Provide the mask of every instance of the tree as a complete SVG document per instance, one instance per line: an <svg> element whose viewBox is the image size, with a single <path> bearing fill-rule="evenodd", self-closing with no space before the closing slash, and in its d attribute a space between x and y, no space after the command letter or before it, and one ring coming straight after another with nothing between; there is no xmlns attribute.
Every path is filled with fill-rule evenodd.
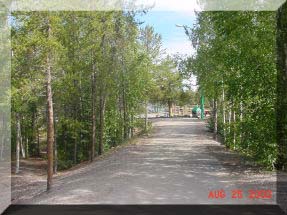
<svg viewBox="0 0 287 215"><path fill-rule="evenodd" d="M183 95L183 81L174 61L171 57L167 56L156 69L155 76L155 83L157 83L157 89L153 90L153 92L155 92L153 100L159 101L163 104L167 104L168 106L169 113L169 117L173 117L172 109L172 105L176 103L174 102L180 101L180 96Z"/></svg>
<svg viewBox="0 0 287 215"><path fill-rule="evenodd" d="M162 52L161 48L162 44L161 37L159 34L155 33L153 27L149 26L144 27L146 28L141 29L140 36L141 43L142 47L144 53L147 58L146 65L146 81L151 80L150 76L154 66L155 66L158 60L160 55ZM142 90L144 90L147 96L145 100L145 130L147 130L148 120L148 99L150 91L149 84L147 81L146 88Z"/></svg>
<svg viewBox="0 0 287 215"><path fill-rule="evenodd" d="M46 54L46 77L47 83L46 81L47 105L47 155L48 159L47 172L48 170L47 177L47 190L50 190L52 185L53 167L53 161L54 163L53 154L54 134L54 116L52 91L51 74L51 52L49 49ZM48 14L46 19L47 25L47 40L50 41L51 39L52 30L51 21L49 16Z"/></svg>
<svg viewBox="0 0 287 215"><path fill-rule="evenodd" d="M197 76L199 87L204 90L205 95L212 105L214 114L209 123L211 128L215 133L223 136L226 146L252 157L258 162L267 166L273 168L277 156L276 143L275 108L276 88L276 84L275 43L275 12L203 12L198 14L197 23L193 29L187 33L197 51L189 67L193 74Z"/></svg>
<svg viewBox="0 0 287 215"><path fill-rule="evenodd" d="M52 183L53 168L55 174L58 170L67 169L80 162L88 160L92 161L97 156L122 143L133 136L135 129L142 131L146 129L139 116L150 99L156 68L159 64L160 36L154 32L152 28L143 33L136 19L136 12L112 11L103 11L99 12L15 12L12 16L12 46L13 50L12 67L12 138L13 152L20 157L21 141L27 154L47 159L48 178L47 183L48 191L51 187ZM47 149L47 156L40 152Z"/></svg>
<svg viewBox="0 0 287 215"><path fill-rule="evenodd" d="M51 188L53 169L53 164L54 126L53 105L52 82L52 72L53 68L57 68L55 60L57 55L56 52L61 53L59 44L55 38L54 33L56 36L58 29L58 20L56 15L45 13L28 12L30 13L19 14L15 14L15 26L13 30L13 35L16 39L13 45L13 49L15 53L13 59L16 64L12 64L14 69L12 86L15 87L12 91L12 97L14 94L14 107L18 112L18 116L22 111L23 122L27 122L25 118L31 114L32 117L31 124L22 123L25 136L24 137L27 155L29 150L29 139L34 143L35 135L35 111L35 104L40 97L36 94L36 90L40 90L37 93L46 92L47 134L47 156L48 160L47 177L47 191ZM22 99L26 102L24 107L19 107L19 103ZM19 97L22 92L26 92L26 96ZM36 85L32 82L36 80L40 80Z"/></svg>
<svg viewBox="0 0 287 215"><path fill-rule="evenodd" d="M278 69L277 78L277 107L276 111L277 115L277 132L278 152L278 156L276 164L277 169L282 170L286 169L287 161L287 102L287 30L286 32L287 26L287 4L285 3L279 10L277 16L277 71Z"/></svg>

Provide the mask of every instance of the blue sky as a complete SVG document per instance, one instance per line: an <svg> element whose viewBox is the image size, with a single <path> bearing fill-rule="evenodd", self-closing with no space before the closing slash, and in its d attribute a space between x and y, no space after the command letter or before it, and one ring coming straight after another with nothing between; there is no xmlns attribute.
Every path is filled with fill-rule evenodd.
<svg viewBox="0 0 287 215"><path fill-rule="evenodd" d="M186 25L192 27L195 22L195 17L194 13L187 12L183 11L159 11L157 10L153 11L151 10L145 15L138 17L138 19L145 22L142 26L149 25L153 26L156 32L162 35L163 48L165 48L168 54L173 54L178 53L192 55L193 51L191 44L184 32L183 28L176 27L176 24L182 25Z"/></svg>

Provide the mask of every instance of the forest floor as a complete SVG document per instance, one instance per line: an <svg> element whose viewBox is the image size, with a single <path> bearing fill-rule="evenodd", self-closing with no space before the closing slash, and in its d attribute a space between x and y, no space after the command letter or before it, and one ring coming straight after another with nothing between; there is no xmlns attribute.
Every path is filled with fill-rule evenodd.
<svg viewBox="0 0 287 215"><path fill-rule="evenodd" d="M272 172L260 170L256 167L246 164L245 159L236 153L225 149L220 143L214 141L204 122L197 119L190 119L158 119L153 121L153 131L150 135L137 138L133 143L118 148L92 163L84 164L67 171L58 174L54 179L53 189L49 192L45 192L46 185L45 164L41 161L29 161L38 165L37 172L30 168L28 161L18 176L12 175L12 198L14 204L276 204L276 172ZM249 199L248 190L272 190L272 199ZM226 197L222 199L208 198L210 190L225 190ZM232 199L232 193L234 189L243 191L243 199Z"/></svg>

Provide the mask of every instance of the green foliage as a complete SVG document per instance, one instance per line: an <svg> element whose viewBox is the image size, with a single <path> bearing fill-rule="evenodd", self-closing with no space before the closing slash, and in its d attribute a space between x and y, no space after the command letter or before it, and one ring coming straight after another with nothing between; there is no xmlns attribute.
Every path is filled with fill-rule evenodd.
<svg viewBox="0 0 287 215"><path fill-rule="evenodd" d="M192 41L197 51L196 55L184 64L197 76L199 87L204 90L205 95L210 102L216 99L218 106L215 110L218 114L218 133L222 135L226 145L231 148L253 157L256 161L270 168L274 167L277 152L276 147L275 105L276 93L275 34L276 30L275 26L275 12L203 12L198 14L197 25L188 34ZM213 117L209 123L211 128L214 128ZM225 115L225 121L223 121L223 115Z"/></svg>
<svg viewBox="0 0 287 215"><path fill-rule="evenodd" d="M184 63L185 62L183 58L179 56L175 56L171 57L167 56L161 59L161 62L154 67L152 83L150 89L151 92L150 95L151 104L152 103L171 106L173 104L181 106L188 105L199 102L198 92L191 90L189 85L184 82L189 79L191 75L188 75L183 67Z"/></svg>
<svg viewBox="0 0 287 215"><path fill-rule="evenodd" d="M276 112L277 130L278 154L278 158L276 163L276 167L280 170L286 170L287 166L287 106L287 64L287 2L279 8L277 16L277 71L278 69L277 76L277 95Z"/></svg>
<svg viewBox="0 0 287 215"><path fill-rule="evenodd" d="M21 114L21 135L27 144L31 155L38 156L40 150L46 150L44 130L46 131L46 113L45 90L46 84L45 73L47 52L51 54L52 74L52 85L55 121L55 137L57 145L59 169L65 169L76 163L90 159L91 153L93 110L95 108L96 143L95 148L97 152L101 143L105 151L122 143L132 135L132 130L143 130L142 120L137 118L143 111L144 101L149 100L149 90L153 81L152 73L161 50L161 36L155 33L152 27L141 29L135 18L136 13L119 11L99 12L16 12L12 14L12 47L13 51L12 62L12 139L14 148L16 140L15 135L16 113ZM46 19L49 15L51 30L51 35L47 41L47 26ZM40 136L40 149L36 144ZM95 83L91 82L95 77Z"/></svg>
<svg viewBox="0 0 287 215"><path fill-rule="evenodd" d="M71 168L73 165L73 161L69 160L67 160L59 159L58 166L58 170L65 170Z"/></svg>
<svg viewBox="0 0 287 215"><path fill-rule="evenodd" d="M155 92L154 96L154 100L159 101L166 104L169 102L174 102L179 98L182 88L182 79L179 73L173 60L169 57L168 57L162 61L160 65L156 68L155 75L154 79L156 84L154 89L153 92Z"/></svg>

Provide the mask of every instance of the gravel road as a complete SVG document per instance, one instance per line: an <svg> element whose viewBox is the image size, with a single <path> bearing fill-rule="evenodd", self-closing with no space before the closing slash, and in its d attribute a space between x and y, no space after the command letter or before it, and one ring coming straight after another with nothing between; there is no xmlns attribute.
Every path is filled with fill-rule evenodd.
<svg viewBox="0 0 287 215"><path fill-rule="evenodd" d="M22 200L16 204L276 204L276 173L258 171L253 167L246 165L242 158L235 153L226 150L217 142L212 139L212 135L207 130L205 122L195 119L161 119L153 122L154 131L149 136L139 138L134 144L122 147L101 159L75 171L68 175L55 178L53 189L48 193L44 192L30 199ZM249 199L248 190L272 190L272 199ZM211 190L225 190L226 198L213 199L208 197ZM243 199L232 199L231 192L236 189L243 191Z"/></svg>

